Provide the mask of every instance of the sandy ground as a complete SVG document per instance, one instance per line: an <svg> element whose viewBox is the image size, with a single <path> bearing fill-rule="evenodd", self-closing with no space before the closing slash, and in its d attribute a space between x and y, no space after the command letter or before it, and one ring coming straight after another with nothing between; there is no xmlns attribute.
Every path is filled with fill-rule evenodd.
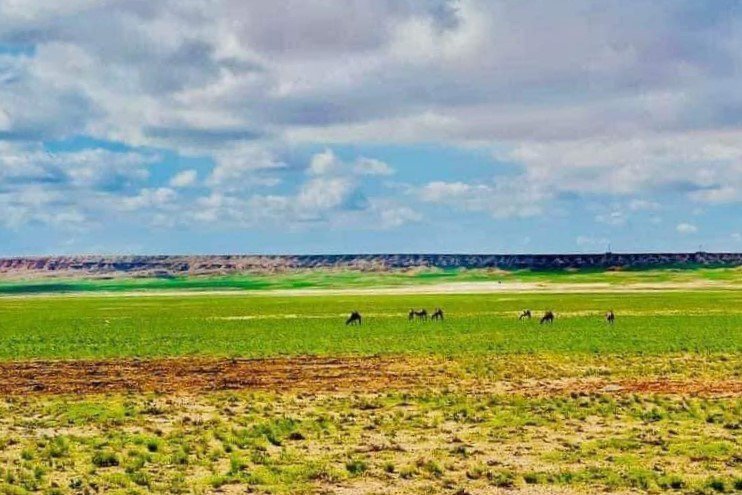
<svg viewBox="0 0 742 495"><path fill-rule="evenodd" d="M118 392L194 393L224 390L256 390L310 392L381 392L389 390L448 389L457 388L468 393L515 393L532 396L584 393L654 393L714 397L742 397L742 381L725 379L703 380L690 379L666 380L655 378L610 379L601 377L515 380L503 381L457 375L442 362L434 360L387 357L294 357L296 358L251 359L182 358L153 360L61 361L0 362L0 396L75 394L79 395Z"/></svg>
<svg viewBox="0 0 742 495"><path fill-rule="evenodd" d="M678 291L689 290L742 290L742 284L723 281L696 280L684 282L648 282L619 284L597 283L503 282L457 282L423 285L411 285L387 287L330 289L324 288L257 290L190 290L186 289L166 290L98 291L90 292L0 295L0 298L68 297L180 297L214 295L225 296L307 296L392 295L452 294L543 293L596 293Z"/></svg>

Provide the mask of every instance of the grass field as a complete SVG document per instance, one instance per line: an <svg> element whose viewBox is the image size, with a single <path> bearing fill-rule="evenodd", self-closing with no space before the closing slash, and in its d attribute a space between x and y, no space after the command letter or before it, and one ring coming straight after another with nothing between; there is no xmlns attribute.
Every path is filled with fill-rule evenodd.
<svg viewBox="0 0 742 495"><path fill-rule="evenodd" d="M255 292L173 295L92 294L0 297L0 366L7 395L0 400L0 494L42 493L453 493L682 493L705 494L742 492L742 291L702 289L641 292L453 294L405 295L342 294L293 296ZM445 322L407 322L409 308L445 309ZM345 327L344 318L355 308L365 316L362 327ZM537 317L548 308L558 315L554 325L538 325ZM535 320L517 321L519 310L533 309ZM376 281L360 277L348 286L373 287ZM612 307L617 323L609 327L601 316ZM652 274L674 282L688 274ZM614 274L582 274L591 283ZM616 285L637 282L623 277Z"/></svg>
<svg viewBox="0 0 742 495"><path fill-rule="evenodd" d="M619 294L549 294L374 296L319 296L296 297L197 295L186 297L64 297L0 299L0 359L147 357L201 355L261 357L280 355L412 354L525 353L536 352L583 353L732 352L742 351L742 291L698 291ZM447 317L444 323L408 323L406 314L410 307L445 307ZM362 328L347 328L343 323L349 311L357 308L366 317ZM557 321L547 328L537 325L538 315L547 308L556 311ZM524 308L531 308L537 316L530 322L517 322L517 313ZM601 316L612 307L619 317L615 326L607 326Z"/></svg>
<svg viewBox="0 0 742 495"><path fill-rule="evenodd" d="M8 279L0 282L0 294L44 294L66 292L109 292L187 290L229 290L254 291L304 289L338 289L418 286L445 283L485 282L563 284L606 284L617 287L633 284L694 283L730 284L742 289L742 268L700 268L621 270L614 271L588 270L573 271L569 270L547 271L513 270L419 269L407 271L383 272L371 272L324 270L304 271L293 273L262 275L236 275L192 277L180 276L157 278L108 278L68 279L63 276L31 279Z"/></svg>

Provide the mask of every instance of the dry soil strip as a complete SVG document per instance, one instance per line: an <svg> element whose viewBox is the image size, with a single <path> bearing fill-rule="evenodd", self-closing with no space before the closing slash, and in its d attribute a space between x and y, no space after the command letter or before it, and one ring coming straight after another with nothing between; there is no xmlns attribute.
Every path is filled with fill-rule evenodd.
<svg viewBox="0 0 742 495"><path fill-rule="evenodd" d="M114 360L25 361L0 363L0 396L11 396L122 393L197 393L225 390L370 393L383 391L445 388L470 393L514 393L531 396L597 393L624 394L628 393L681 395L715 397L742 397L742 380L668 380L653 378L610 380L602 378L573 378L538 380L495 381L459 376L439 361L433 360L387 357L294 357L290 358L258 359L182 358L143 360L130 359Z"/></svg>

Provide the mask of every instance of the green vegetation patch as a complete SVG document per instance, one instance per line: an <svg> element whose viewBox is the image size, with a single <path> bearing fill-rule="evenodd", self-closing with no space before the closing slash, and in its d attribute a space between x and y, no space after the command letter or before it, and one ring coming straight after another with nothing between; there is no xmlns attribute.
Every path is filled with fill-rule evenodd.
<svg viewBox="0 0 742 495"><path fill-rule="evenodd" d="M380 287L397 287L427 285L445 283L488 282L504 283L575 284L606 284L613 287L620 287L634 284L656 284L669 283L684 284L701 283L724 284L740 288L742 284L742 268L720 268L691 267L687 268L603 270L594 269L572 270L536 270L459 269L421 268L406 270L380 271L335 270L323 269L270 274L242 274L218 276L194 276L86 278L69 278L59 277L0 281L0 294L12 295L65 293L151 291L219 291L228 290L257 292L269 290L306 289L358 289Z"/></svg>
<svg viewBox="0 0 742 495"><path fill-rule="evenodd" d="M258 357L306 355L373 355L378 354L441 355L549 353L612 354L703 353L735 353L742 350L742 292L701 290L677 292L569 294L535 293L521 294L397 295L273 296L212 295L131 297L121 296L0 298L0 361L39 358L96 358L188 356L192 355ZM443 307L447 314L444 322L408 322L408 309ZM346 327L343 322L351 310L359 310L365 318L362 326ZM538 325L538 317L546 310L556 311L554 325ZM604 312L612 308L617 314L616 325L607 325L603 319ZM517 316L523 308L530 308L536 317L529 321L518 321Z"/></svg>

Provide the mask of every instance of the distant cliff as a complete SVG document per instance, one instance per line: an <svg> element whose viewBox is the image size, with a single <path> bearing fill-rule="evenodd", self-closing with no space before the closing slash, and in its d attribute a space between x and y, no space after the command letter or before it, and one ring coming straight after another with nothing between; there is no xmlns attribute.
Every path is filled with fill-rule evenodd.
<svg viewBox="0 0 742 495"><path fill-rule="evenodd" d="M742 266L742 253L619 253L587 254L525 254L507 255L485 254L383 254L361 255L295 255L273 256L229 255L199 256L80 256L24 257L0 259L0 278L32 278L41 276L78 277L115 277L119 276L156 277L195 275L220 275L243 273L269 273L311 269L346 269L364 271L382 271L411 269L423 267L514 270L519 269L547 270L570 269L625 269L708 266L731 267Z"/></svg>

